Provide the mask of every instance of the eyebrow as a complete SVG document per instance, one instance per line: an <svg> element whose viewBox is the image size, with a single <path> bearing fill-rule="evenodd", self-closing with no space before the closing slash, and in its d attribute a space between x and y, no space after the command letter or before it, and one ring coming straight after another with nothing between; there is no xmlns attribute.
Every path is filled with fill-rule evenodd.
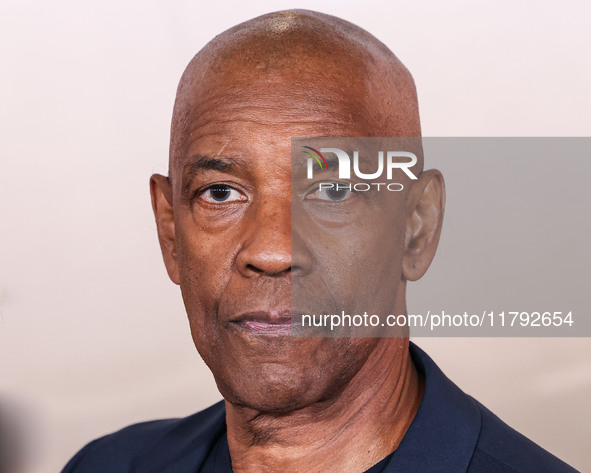
<svg viewBox="0 0 591 473"><path fill-rule="evenodd" d="M326 155L325 157L327 167L323 170L326 170L335 171L339 169L339 161L337 157L337 156L331 153L332 154L327 157Z"/></svg>
<svg viewBox="0 0 591 473"><path fill-rule="evenodd" d="M337 156L331 153L330 155L322 155L326 161L326 165L314 172L338 171L339 167L339 162ZM301 160L296 157L292 157L293 161L292 164L292 168L295 172L297 170L302 172L306 170L307 163L307 159L312 159L310 156L306 159L301 159ZM316 163L314 160L315 165L316 167Z"/></svg>
<svg viewBox="0 0 591 473"><path fill-rule="evenodd" d="M239 168L244 168L245 164L243 160L238 158L221 157L219 156L214 157L203 155L197 155L189 158L187 163L183 167L183 174L192 177L206 171L210 170L224 172L232 172Z"/></svg>

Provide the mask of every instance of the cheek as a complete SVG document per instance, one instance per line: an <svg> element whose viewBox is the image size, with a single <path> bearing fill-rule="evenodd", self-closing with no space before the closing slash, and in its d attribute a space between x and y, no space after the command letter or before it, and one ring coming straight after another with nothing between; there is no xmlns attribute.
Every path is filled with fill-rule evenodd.
<svg viewBox="0 0 591 473"><path fill-rule="evenodd" d="M216 234L206 231L194 223L192 214L189 214L177 223L176 241L178 262L181 279L181 289L191 294L199 295L198 301L215 301L227 283L233 267L233 250L234 244L231 234L221 232Z"/></svg>
<svg viewBox="0 0 591 473"><path fill-rule="evenodd" d="M232 273L233 262L231 244L219 236L211 235L200 231L189 217L187 222L181 222L177 227L177 257L179 266L180 286L193 337L200 353L205 358L205 352L211 349L219 335L218 305Z"/></svg>
<svg viewBox="0 0 591 473"><path fill-rule="evenodd" d="M393 215L384 217L380 216L367 219L360 218L359 223L340 232L317 234L312 249L318 268L318 274L336 301L343 301L346 310L377 311L386 309L394 304L397 289L402 277L402 263L404 252L404 231L402 218Z"/></svg>

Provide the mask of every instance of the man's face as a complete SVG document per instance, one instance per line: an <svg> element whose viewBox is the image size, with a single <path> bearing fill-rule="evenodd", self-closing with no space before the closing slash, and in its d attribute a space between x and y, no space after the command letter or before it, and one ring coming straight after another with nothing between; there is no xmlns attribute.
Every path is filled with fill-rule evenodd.
<svg viewBox="0 0 591 473"><path fill-rule="evenodd" d="M324 73L318 80L301 81L296 67L285 67L276 72L260 75L235 73L230 69L210 75L192 98L183 152L171 171L177 259L180 283L195 345L213 373L222 395L233 403L267 411L289 410L334 397L350 381L380 342L377 338L295 338L288 335L292 310L312 314L333 309L326 302L363 310L366 306L391 314L400 280L404 242L404 194L377 204L353 195L332 206L330 212L314 194L292 190L291 136L371 136L376 125L363 118L369 101L363 84ZM299 232L297 226L292 228L292 208L309 217L311 232ZM292 307L291 298L292 286L309 292L305 307Z"/></svg>

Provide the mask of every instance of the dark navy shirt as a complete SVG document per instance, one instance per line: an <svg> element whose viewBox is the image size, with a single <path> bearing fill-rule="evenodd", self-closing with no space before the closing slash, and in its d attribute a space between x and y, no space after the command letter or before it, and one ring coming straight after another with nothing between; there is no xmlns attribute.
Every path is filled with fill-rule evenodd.
<svg viewBox="0 0 591 473"><path fill-rule="evenodd" d="M226 432L224 433L215 444L213 448L208 454L203 464L199 470L199 473L232 473L231 462ZM391 454L376 464L364 473L383 473L386 466L391 457Z"/></svg>
<svg viewBox="0 0 591 473"><path fill-rule="evenodd" d="M409 351L416 366L426 379L423 399L415 417L397 449L365 473L571 473L576 471L508 426L478 402L464 393L444 375L430 358L412 342ZM133 425L111 435L95 440L82 449L66 466L62 473L210 473L231 473L231 463L227 444L224 403L220 402L187 418L155 421Z"/></svg>

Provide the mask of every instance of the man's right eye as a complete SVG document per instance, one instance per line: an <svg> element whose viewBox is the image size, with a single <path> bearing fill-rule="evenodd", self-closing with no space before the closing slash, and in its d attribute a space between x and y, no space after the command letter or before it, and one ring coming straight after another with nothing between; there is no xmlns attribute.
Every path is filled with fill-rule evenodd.
<svg viewBox="0 0 591 473"><path fill-rule="evenodd" d="M202 191L199 197L209 203L217 204L224 203L246 201L247 197L243 194L234 188L224 184L215 184Z"/></svg>

